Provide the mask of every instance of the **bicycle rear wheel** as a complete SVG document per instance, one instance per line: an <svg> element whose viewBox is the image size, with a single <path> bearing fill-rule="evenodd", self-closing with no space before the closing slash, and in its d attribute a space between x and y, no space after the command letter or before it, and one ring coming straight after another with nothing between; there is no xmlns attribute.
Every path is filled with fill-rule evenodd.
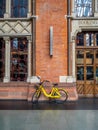
<svg viewBox="0 0 98 130"><path fill-rule="evenodd" d="M59 99L55 99L57 103L61 103L65 102L68 98L68 94L64 89L60 88L58 89L61 96Z"/></svg>
<svg viewBox="0 0 98 130"><path fill-rule="evenodd" d="M32 103L38 103L38 100L40 96L41 92L39 94L35 91L32 97Z"/></svg>

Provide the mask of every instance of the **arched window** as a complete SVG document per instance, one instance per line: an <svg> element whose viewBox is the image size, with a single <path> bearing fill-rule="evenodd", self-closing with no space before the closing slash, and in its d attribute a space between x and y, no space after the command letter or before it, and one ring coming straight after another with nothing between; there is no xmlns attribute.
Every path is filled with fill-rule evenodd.
<svg viewBox="0 0 98 130"><path fill-rule="evenodd" d="M5 9L5 0L0 0L0 18L3 18L4 17Z"/></svg>
<svg viewBox="0 0 98 130"><path fill-rule="evenodd" d="M89 17L93 16L93 0L75 0L75 11L76 17Z"/></svg>
<svg viewBox="0 0 98 130"><path fill-rule="evenodd" d="M23 17L27 17L28 7L28 0L12 0L11 3L12 7L11 5L12 9L11 7L11 16L13 17L17 17L15 18L19 17L19 18Z"/></svg>

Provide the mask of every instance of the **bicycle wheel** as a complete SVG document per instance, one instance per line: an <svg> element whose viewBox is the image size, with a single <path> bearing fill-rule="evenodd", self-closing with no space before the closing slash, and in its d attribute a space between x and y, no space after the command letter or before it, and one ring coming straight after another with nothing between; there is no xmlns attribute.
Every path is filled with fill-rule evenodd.
<svg viewBox="0 0 98 130"><path fill-rule="evenodd" d="M57 103L61 103L66 101L68 97L68 94L64 89L60 88L58 89L61 96L59 99L55 99Z"/></svg>
<svg viewBox="0 0 98 130"><path fill-rule="evenodd" d="M40 96L41 92L39 94L35 91L32 97L32 103L38 103L38 100Z"/></svg>

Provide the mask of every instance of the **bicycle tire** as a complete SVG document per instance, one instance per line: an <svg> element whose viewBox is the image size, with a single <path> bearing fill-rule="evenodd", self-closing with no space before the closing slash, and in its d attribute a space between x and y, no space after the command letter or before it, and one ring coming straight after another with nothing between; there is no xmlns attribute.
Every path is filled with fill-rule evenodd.
<svg viewBox="0 0 98 130"><path fill-rule="evenodd" d="M63 90L65 89L59 88L58 89L58 90L61 95L62 96L58 99L56 99L54 100L58 103L61 103L66 102L68 98L68 94L67 91Z"/></svg>
<svg viewBox="0 0 98 130"><path fill-rule="evenodd" d="M40 96L41 92L40 93L38 96L37 91L35 91L32 97L32 103L38 103L38 100Z"/></svg>

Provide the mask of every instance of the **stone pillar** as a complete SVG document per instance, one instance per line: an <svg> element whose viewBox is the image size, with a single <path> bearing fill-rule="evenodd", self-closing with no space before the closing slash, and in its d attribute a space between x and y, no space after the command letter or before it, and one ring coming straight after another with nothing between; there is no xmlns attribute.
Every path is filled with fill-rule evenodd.
<svg viewBox="0 0 98 130"><path fill-rule="evenodd" d="M10 80L10 38L8 37L3 37L3 38L5 41L5 73L4 80L2 81L6 82L9 82Z"/></svg>
<svg viewBox="0 0 98 130"><path fill-rule="evenodd" d="M32 15L31 10L31 4L32 6L31 0L28 0L28 12L27 17L30 17Z"/></svg>
<svg viewBox="0 0 98 130"><path fill-rule="evenodd" d="M6 0L6 11L4 15L4 18L9 18L10 17L11 7L11 0Z"/></svg>
<svg viewBox="0 0 98 130"><path fill-rule="evenodd" d="M98 17L98 0L95 0L95 3L93 4L94 10L94 16L97 17Z"/></svg>
<svg viewBox="0 0 98 130"><path fill-rule="evenodd" d="M31 36L27 36L28 44L28 73L27 82L30 82L31 76L31 44L32 40L31 42Z"/></svg>
<svg viewBox="0 0 98 130"><path fill-rule="evenodd" d="M75 0L70 1L72 2L72 10L71 14L74 18L75 16Z"/></svg>
<svg viewBox="0 0 98 130"><path fill-rule="evenodd" d="M76 77L75 72L75 39L73 39L72 42L72 76L75 77Z"/></svg>

